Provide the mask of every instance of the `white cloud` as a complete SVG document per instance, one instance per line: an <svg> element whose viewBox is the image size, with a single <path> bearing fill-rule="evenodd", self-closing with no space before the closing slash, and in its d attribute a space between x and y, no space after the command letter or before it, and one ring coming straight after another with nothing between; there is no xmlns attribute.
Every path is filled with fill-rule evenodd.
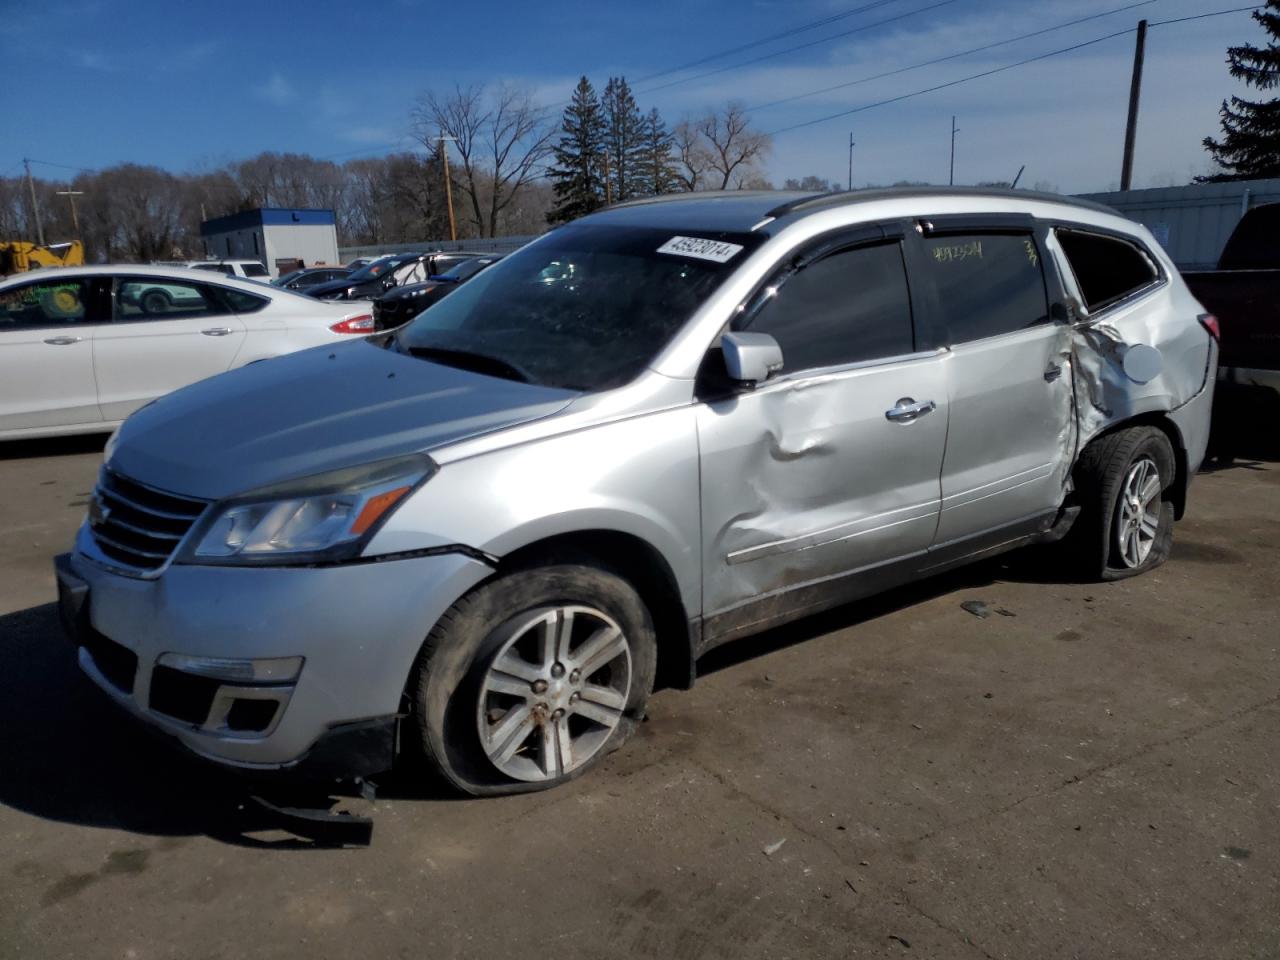
<svg viewBox="0 0 1280 960"><path fill-rule="evenodd" d="M254 95L263 100L280 107L285 107L295 102L298 98L297 92L293 85L278 71L272 73L266 82L253 88Z"/></svg>

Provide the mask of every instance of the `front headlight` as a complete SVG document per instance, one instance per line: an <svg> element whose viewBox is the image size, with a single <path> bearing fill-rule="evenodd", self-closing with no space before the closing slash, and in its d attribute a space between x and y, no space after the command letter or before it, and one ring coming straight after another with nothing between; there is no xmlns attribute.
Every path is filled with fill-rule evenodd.
<svg viewBox="0 0 1280 960"><path fill-rule="evenodd" d="M268 564L333 561L353 558L397 505L434 472L436 466L427 456L415 455L361 467L347 469L249 493L223 505L202 528L195 545L185 559L192 563Z"/></svg>

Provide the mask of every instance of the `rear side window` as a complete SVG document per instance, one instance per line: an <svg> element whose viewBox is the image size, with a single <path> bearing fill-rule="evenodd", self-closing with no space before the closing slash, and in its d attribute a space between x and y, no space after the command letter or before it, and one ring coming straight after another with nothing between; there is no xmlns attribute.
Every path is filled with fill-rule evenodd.
<svg viewBox="0 0 1280 960"><path fill-rule="evenodd" d="M263 308L269 302L268 298L257 296L243 291L220 287L211 287L210 290L213 295L223 301L227 309L238 314L244 314L254 312Z"/></svg>
<svg viewBox="0 0 1280 960"><path fill-rule="evenodd" d="M962 343L1023 330L1049 321L1049 313L1046 289L1039 249L1031 234L973 234L928 236L924 240L926 252L925 269L935 284L949 343Z"/></svg>
<svg viewBox="0 0 1280 960"><path fill-rule="evenodd" d="M1159 282L1159 273L1149 256L1134 244L1116 238L1076 231L1058 230L1055 235L1068 260L1089 311L1094 314Z"/></svg>
<svg viewBox="0 0 1280 960"><path fill-rule="evenodd" d="M912 312L902 252L898 242L843 250L807 265L785 280L746 323L746 330L771 334L780 344L786 373L910 354L913 350Z"/></svg>
<svg viewBox="0 0 1280 960"><path fill-rule="evenodd" d="M251 262L243 264L244 274L248 277L257 277L268 276L268 272L262 264L255 262Z"/></svg>
<svg viewBox="0 0 1280 960"><path fill-rule="evenodd" d="M204 284L159 277L154 278L129 276L117 278L115 319L125 321L174 320L223 315L232 311L219 295L219 289Z"/></svg>

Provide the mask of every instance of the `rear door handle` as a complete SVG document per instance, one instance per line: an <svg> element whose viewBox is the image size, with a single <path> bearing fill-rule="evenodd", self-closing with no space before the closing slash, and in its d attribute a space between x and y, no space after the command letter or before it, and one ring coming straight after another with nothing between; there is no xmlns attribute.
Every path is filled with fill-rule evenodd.
<svg viewBox="0 0 1280 960"><path fill-rule="evenodd" d="M1047 382L1053 382L1060 378L1062 374L1062 370L1061 366L1052 362L1044 372L1044 380Z"/></svg>
<svg viewBox="0 0 1280 960"><path fill-rule="evenodd" d="M223 327L214 327L210 328L207 328L201 331L202 334L208 336L219 337L228 335L232 333L231 328Z"/></svg>
<svg viewBox="0 0 1280 960"><path fill-rule="evenodd" d="M69 345L80 342L82 338L75 336L68 336L64 335L45 339L44 343L52 345Z"/></svg>
<svg viewBox="0 0 1280 960"><path fill-rule="evenodd" d="M905 423L913 422L922 416L936 409L936 403L932 400L917 402L908 397L899 400L896 405L884 413L887 419L894 422Z"/></svg>

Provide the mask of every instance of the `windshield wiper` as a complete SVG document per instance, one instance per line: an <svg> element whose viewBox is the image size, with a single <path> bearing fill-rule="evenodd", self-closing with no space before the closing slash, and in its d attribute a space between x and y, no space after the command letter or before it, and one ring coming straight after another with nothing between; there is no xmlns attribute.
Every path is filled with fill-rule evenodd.
<svg viewBox="0 0 1280 960"><path fill-rule="evenodd" d="M525 383L532 381L529 375L516 366L503 359L482 353L467 350L425 346L407 346L407 352L414 357L436 361L446 365Z"/></svg>

